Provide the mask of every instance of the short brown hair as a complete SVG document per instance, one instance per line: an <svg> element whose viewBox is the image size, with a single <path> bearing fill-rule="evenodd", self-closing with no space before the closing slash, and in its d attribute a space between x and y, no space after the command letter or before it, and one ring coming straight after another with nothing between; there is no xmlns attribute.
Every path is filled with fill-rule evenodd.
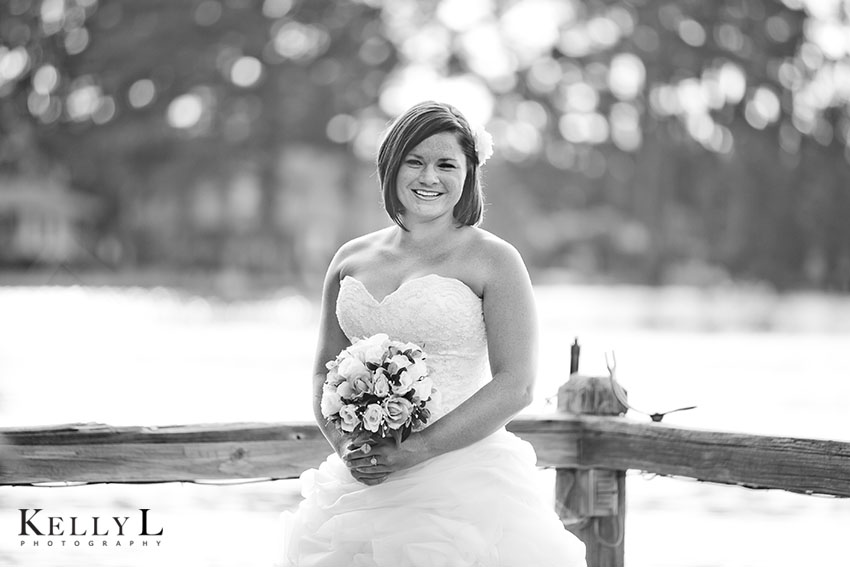
<svg viewBox="0 0 850 567"><path fill-rule="evenodd" d="M480 179L478 157L475 144L475 137L467 120L459 110L449 104L430 101L426 101L412 107L394 121L390 127L380 146L377 159L378 176L381 184L384 207L391 219L403 229L407 230L401 219L404 209L398 198L396 187L396 181L401 164L409 152L424 140L436 134L450 132L455 134L467 161L467 173L460 199L453 211L454 218L461 225L478 225L483 218L484 200Z"/></svg>

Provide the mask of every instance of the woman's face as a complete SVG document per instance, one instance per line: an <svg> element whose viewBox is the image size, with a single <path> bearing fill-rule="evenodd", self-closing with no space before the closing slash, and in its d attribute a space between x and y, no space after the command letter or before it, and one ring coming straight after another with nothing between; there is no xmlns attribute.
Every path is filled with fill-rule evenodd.
<svg viewBox="0 0 850 567"><path fill-rule="evenodd" d="M405 156L399 169L396 184L397 196L404 209L404 218L406 222L418 219L425 221L447 216L453 221L453 209L460 199L467 172L466 158L454 133L444 132L432 136L424 140Z"/></svg>

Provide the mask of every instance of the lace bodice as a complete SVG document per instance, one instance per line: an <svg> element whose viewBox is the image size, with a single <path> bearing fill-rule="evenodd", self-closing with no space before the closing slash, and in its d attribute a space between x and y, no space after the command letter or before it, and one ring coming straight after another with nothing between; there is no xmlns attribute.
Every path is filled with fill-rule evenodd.
<svg viewBox="0 0 850 567"><path fill-rule="evenodd" d="M432 416L435 420L456 407L481 387L489 378L486 337L481 299L460 280L432 274L407 281L381 301L377 301L360 281L349 275L342 280L336 307L336 313L341 328L350 340L367 337L377 333L386 333L391 339L420 344L426 353L429 373L442 397L440 407L435 407Z"/></svg>

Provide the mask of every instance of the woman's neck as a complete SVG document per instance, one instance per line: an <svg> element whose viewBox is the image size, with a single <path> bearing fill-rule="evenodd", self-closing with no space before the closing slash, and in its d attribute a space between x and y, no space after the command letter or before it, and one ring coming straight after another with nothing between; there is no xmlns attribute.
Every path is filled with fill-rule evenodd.
<svg viewBox="0 0 850 567"><path fill-rule="evenodd" d="M400 250L416 253L426 252L426 255L439 254L454 245L459 234L464 227L459 227L455 221L446 222L442 220L438 222L434 222L405 224L408 230L403 230L399 226L396 237L396 242Z"/></svg>

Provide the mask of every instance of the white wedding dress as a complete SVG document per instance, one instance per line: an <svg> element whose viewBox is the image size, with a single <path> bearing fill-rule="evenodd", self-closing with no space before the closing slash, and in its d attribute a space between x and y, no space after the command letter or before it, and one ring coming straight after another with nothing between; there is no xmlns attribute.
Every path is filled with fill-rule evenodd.
<svg viewBox="0 0 850 567"><path fill-rule="evenodd" d="M552 506L539 497L536 457L531 445L503 429L465 448L453 451L392 475L384 483L370 487L355 481L340 458L334 453L317 469L308 470L301 476L303 500L295 513L284 512L283 552L278 565L304 567L573 567L585 566L585 545L563 527ZM490 376L481 299L460 280L430 274L410 281L378 302L359 281L347 275L341 283L336 312L341 328L351 340L385 332L392 339L415 342L425 348L430 375L442 395L441 408L434 413L434 420L452 410L484 384Z"/></svg>

